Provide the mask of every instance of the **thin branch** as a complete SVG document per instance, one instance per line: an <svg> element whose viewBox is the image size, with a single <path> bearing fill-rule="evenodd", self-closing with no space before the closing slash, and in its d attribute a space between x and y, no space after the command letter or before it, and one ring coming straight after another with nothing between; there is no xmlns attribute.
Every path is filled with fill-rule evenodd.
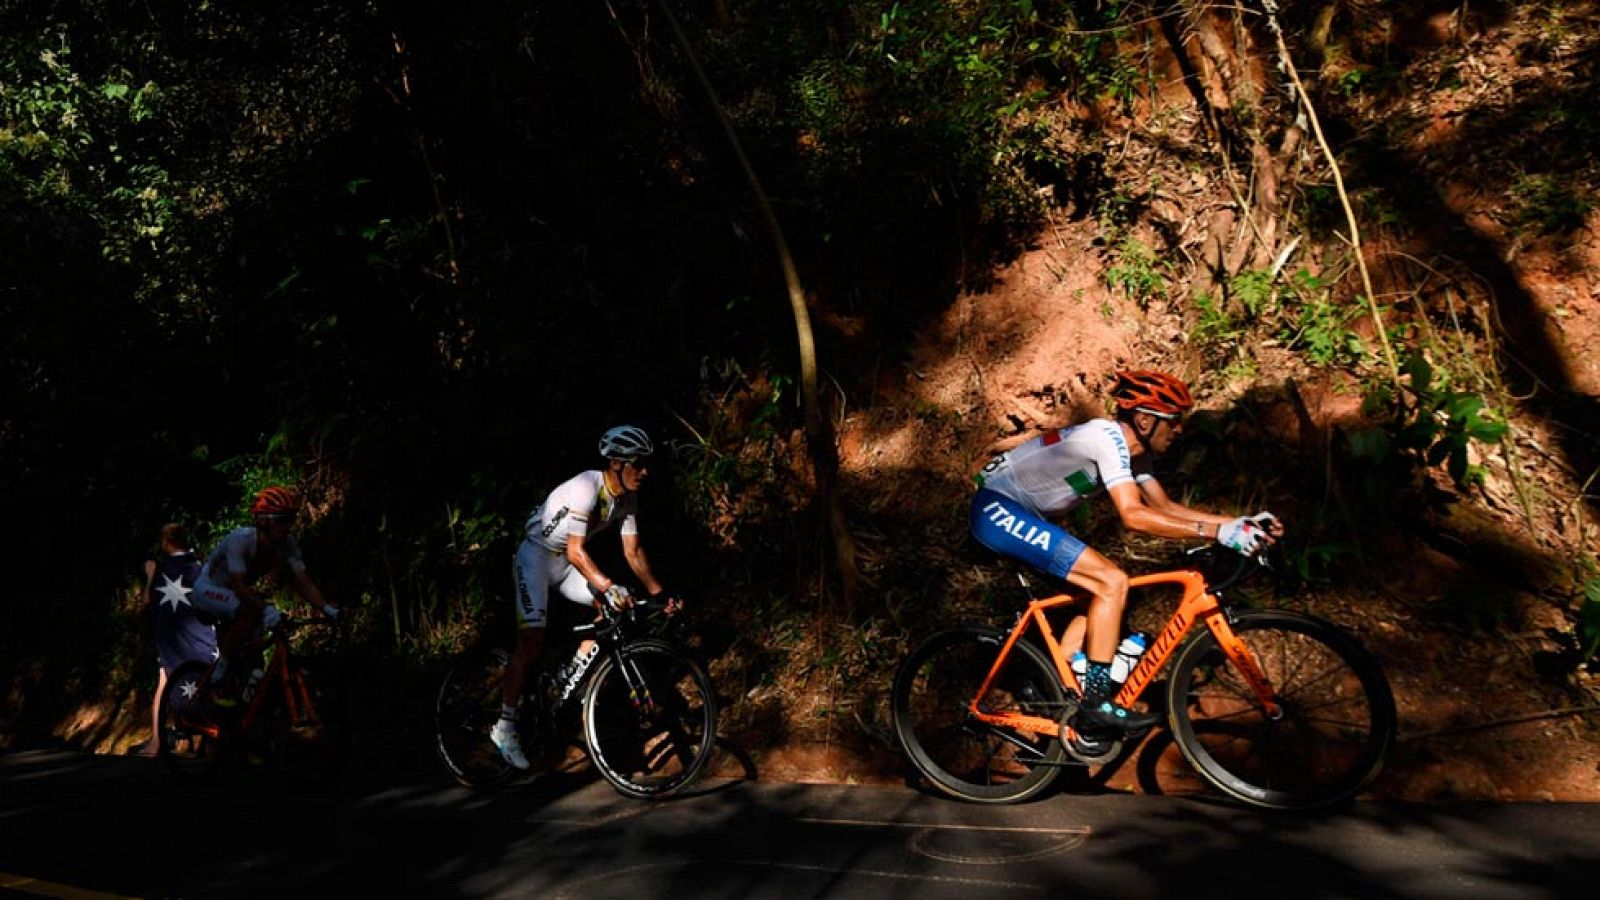
<svg viewBox="0 0 1600 900"><path fill-rule="evenodd" d="M1267 15L1268 27L1274 37L1280 57L1280 69L1289 77L1310 123L1317 142L1331 168L1337 193L1346 216L1350 233L1349 238L1362 280L1367 304L1396 389L1400 389L1400 371L1395 353L1390 343L1374 293L1370 276L1362 251L1359 227L1343 181L1340 165L1325 137L1311 99L1298 75L1291 58L1278 21L1276 0L1261 0Z"/></svg>
<svg viewBox="0 0 1600 900"><path fill-rule="evenodd" d="M1403 743L1436 737L1459 734L1546 719L1557 718L1600 710L1600 703L1591 705L1554 709L1467 725L1435 730L1399 738Z"/></svg>

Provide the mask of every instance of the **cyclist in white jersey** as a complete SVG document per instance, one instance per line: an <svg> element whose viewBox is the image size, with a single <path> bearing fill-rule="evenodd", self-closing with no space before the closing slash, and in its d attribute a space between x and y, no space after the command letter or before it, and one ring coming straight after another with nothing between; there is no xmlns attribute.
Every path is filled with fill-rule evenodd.
<svg viewBox="0 0 1600 900"><path fill-rule="evenodd" d="M196 582L193 601L194 606L232 624L223 634L218 662L212 673L213 681L220 681L226 675L233 651L260 627L273 628L281 617L275 606L263 600L255 584L267 575L280 574L296 594L331 619L337 620L341 609L325 600L316 584L310 579L290 527L301 505L294 489L275 485L258 492L251 505L254 525L238 528L226 535L212 550Z"/></svg>
<svg viewBox="0 0 1600 900"><path fill-rule="evenodd" d="M524 770L529 767L514 726L525 678L539 658L548 621L550 588L572 602L598 607L602 601L617 609L632 605L630 593L603 572L584 548L588 538L618 526L623 552L629 566L652 599L666 599L668 612L676 612L681 602L666 595L650 567L640 540L637 519L637 492L647 478L653 446L647 434L635 426L618 426L605 432L598 447L606 468L582 472L555 488L529 518L513 564L519 624L517 646L504 678L501 716L490 731L492 741L510 766ZM586 641L579 653L593 651Z"/></svg>
<svg viewBox="0 0 1600 900"><path fill-rule="evenodd" d="M1063 652L1069 656L1083 646L1088 660L1083 699L1074 724L1084 734L1149 728L1160 718L1131 711L1115 703L1109 668L1117 646L1128 589L1128 576L1115 564L1055 523L1084 498L1107 492L1127 529L1165 537L1213 539L1241 553L1253 554L1281 537L1283 527L1271 513L1232 518L1198 511L1171 500L1150 470L1153 458L1166 451L1182 430L1182 416L1193 407L1193 399L1182 381L1160 372L1122 371L1111 393L1118 406L1117 419L1096 419L1034 438L990 460L977 477L979 488L972 504L969 522L972 533L985 546L1060 578L1091 594L1087 616L1074 619L1063 638Z"/></svg>

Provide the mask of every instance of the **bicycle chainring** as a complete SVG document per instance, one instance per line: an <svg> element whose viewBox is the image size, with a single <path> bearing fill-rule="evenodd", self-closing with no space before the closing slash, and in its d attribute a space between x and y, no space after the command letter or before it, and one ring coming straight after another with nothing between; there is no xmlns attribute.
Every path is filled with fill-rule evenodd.
<svg viewBox="0 0 1600 900"><path fill-rule="evenodd" d="M1099 766L1111 762L1122 752L1123 741L1120 737L1097 735L1083 735L1072 728L1071 721L1078 710L1078 703L1068 703L1068 708L1060 720L1063 747L1071 757L1088 766Z"/></svg>

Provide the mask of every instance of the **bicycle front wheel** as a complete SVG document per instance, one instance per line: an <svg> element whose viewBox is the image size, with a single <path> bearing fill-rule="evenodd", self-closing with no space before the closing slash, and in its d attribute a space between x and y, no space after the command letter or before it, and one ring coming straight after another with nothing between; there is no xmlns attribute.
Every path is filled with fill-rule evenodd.
<svg viewBox="0 0 1600 900"><path fill-rule="evenodd" d="M714 750L717 702L708 676L686 651L664 641L644 640L627 644L597 667L584 696L584 730L590 756L598 771L623 795L638 798L661 798L681 790L700 776Z"/></svg>
<svg viewBox="0 0 1600 900"><path fill-rule="evenodd" d="M222 724L221 711L210 700L210 691L206 681L210 666L202 662L187 662L177 667L170 675L159 702L157 728L157 753L169 771L188 780L207 780L215 775L223 755Z"/></svg>
<svg viewBox="0 0 1600 900"><path fill-rule="evenodd" d="M1006 635L987 628L962 628L934 634L910 653L897 672L891 698L895 730L904 751L918 770L938 789L958 799L981 803L1013 803L1032 797L1046 789L1059 774L1065 751L1055 735L1001 727L977 720L970 712L974 700L985 713L1019 713L1058 721L1064 710L1064 693L1055 671L1038 648L1018 640L1003 667L983 697L978 693L999 654Z"/></svg>
<svg viewBox="0 0 1600 900"><path fill-rule="evenodd" d="M1168 684L1167 700L1174 741L1202 777L1228 795L1250 805L1276 809L1316 809L1350 799L1377 775L1393 747L1397 722L1392 692L1377 662L1351 635L1322 619L1286 611L1260 610L1239 612L1230 627L1247 648L1274 692L1275 711L1264 710L1252 688L1207 629L1179 649Z"/></svg>
<svg viewBox="0 0 1600 900"><path fill-rule="evenodd" d="M436 752L441 762L453 778L465 786L478 788L496 785L508 779L514 771L490 740L490 731L499 717L502 703L502 682L511 658L505 649L494 648L466 651L454 659L441 680L435 696L434 724Z"/></svg>
<svg viewBox="0 0 1600 900"><path fill-rule="evenodd" d="M312 786L325 784L332 780L342 766L349 738L348 720L342 696L306 669L292 667L283 679L267 687L273 693L266 696L265 730L270 754L274 764L288 779L298 784Z"/></svg>

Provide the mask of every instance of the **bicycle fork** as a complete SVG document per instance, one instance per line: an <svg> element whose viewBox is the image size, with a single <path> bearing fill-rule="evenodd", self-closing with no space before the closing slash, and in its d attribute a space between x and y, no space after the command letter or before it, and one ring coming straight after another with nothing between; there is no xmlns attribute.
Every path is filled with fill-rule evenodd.
<svg viewBox="0 0 1600 900"><path fill-rule="evenodd" d="M630 702L636 712L643 717L655 717L657 708L645 679L634 661L621 651L620 646L615 652L614 659L628 687Z"/></svg>
<svg viewBox="0 0 1600 900"><path fill-rule="evenodd" d="M1272 721L1280 720L1285 712L1277 701L1275 689L1258 663L1252 650L1231 628L1231 615L1225 607L1206 618L1206 624L1225 655L1251 689L1267 718Z"/></svg>
<svg viewBox="0 0 1600 900"><path fill-rule="evenodd" d="M302 673L298 671L291 671L285 666L283 674L284 700L287 714L292 727L302 726L316 720L316 711Z"/></svg>

